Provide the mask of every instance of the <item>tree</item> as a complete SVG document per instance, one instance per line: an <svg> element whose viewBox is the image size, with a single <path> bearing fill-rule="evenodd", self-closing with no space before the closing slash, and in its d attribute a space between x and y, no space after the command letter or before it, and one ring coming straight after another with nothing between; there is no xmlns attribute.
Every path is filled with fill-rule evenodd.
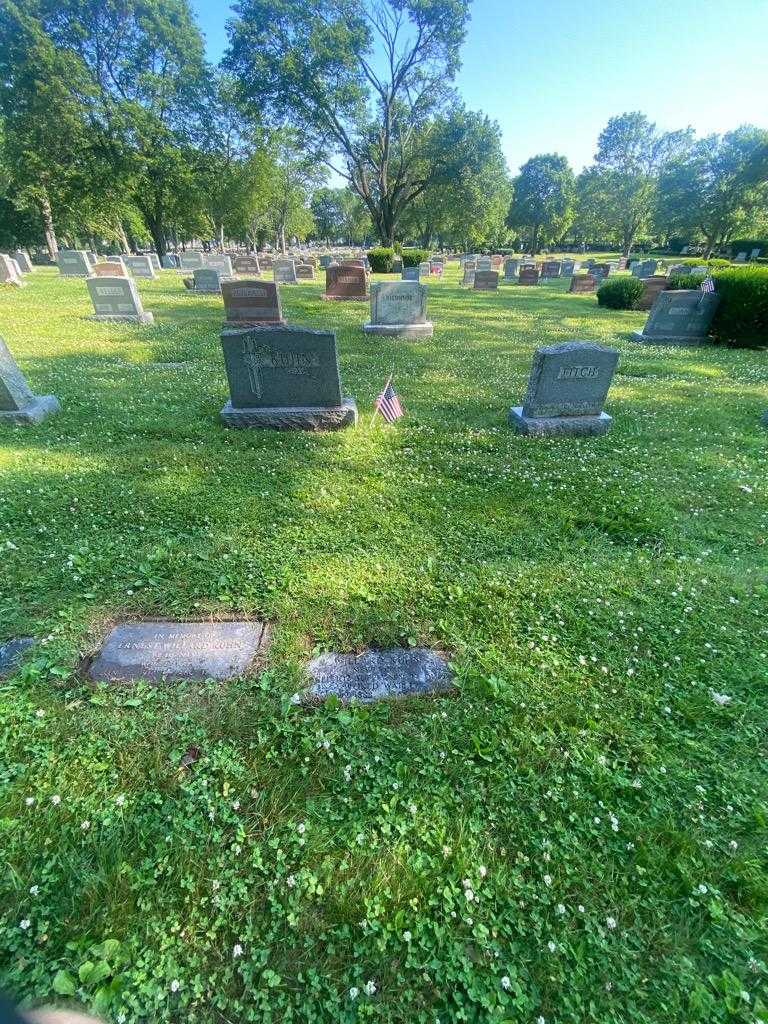
<svg viewBox="0 0 768 1024"><path fill-rule="evenodd" d="M276 249L286 253L288 237L295 236L302 239L312 230L314 223L309 206L313 191L325 179L325 170L310 157L305 155L294 133L286 129L276 135L273 141L274 162L269 183L266 190L266 204L265 214L272 229Z"/></svg>
<svg viewBox="0 0 768 1024"><path fill-rule="evenodd" d="M602 220L610 234L619 240L624 255L628 256L637 237L649 227L655 206L658 175L665 164L686 150L691 144L692 130L660 133L643 113L633 112L611 118L599 137L594 169L596 173L587 181L593 198L599 195L603 205Z"/></svg>
<svg viewBox="0 0 768 1024"><path fill-rule="evenodd" d="M309 149L329 160L329 149L338 152L344 165L338 170L365 204L382 243L392 246L400 220L408 206L432 184L449 181L457 166L450 152L439 153L431 162L424 159L430 141L425 126L451 100L450 83L458 68L458 55L468 19L469 0L342 0L331 6L320 0L238 0L227 64L241 79L242 98L253 116L294 124Z"/></svg>
<svg viewBox="0 0 768 1024"><path fill-rule="evenodd" d="M315 191L310 204L310 208L314 221L314 237L331 242L342 240L349 243L360 243L370 231L371 224L369 215L360 198L350 188L335 188L321 187Z"/></svg>
<svg viewBox="0 0 768 1024"><path fill-rule="evenodd" d="M711 135L694 143L688 154L669 163L659 178L658 219L670 231L676 231L690 237L703 238L706 244L706 256L711 255L713 249L724 245L739 233L748 235L764 221L768 200L768 183L755 178L753 167L768 142L768 132L749 126L721 135Z"/></svg>
<svg viewBox="0 0 768 1024"><path fill-rule="evenodd" d="M566 158L556 154L543 154L531 158L520 168L520 175L514 180L514 193L507 219L509 227L530 231L531 253L536 254L542 241L550 241L561 237L569 228L574 216L575 188L574 176Z"/></svg>

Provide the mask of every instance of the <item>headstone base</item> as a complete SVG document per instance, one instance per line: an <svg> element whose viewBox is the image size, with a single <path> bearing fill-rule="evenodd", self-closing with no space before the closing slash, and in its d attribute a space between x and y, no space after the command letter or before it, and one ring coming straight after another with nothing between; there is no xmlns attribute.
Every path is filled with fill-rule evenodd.
<svg viewBox="0 0 768 1024"><path fill-rule="evenodd" d="M607 433L612 423L612 417L603 412L596 416L529 417L523 416L523 407L513 407L509 410L508 423L515 428L517 433L532 436L597 436Z"/></svg>
<svg viewBox="0 0 768 1024"><path fill-rule="evenodd" d="M58 413L61 407L57 398L53 394L43 396L36 396L32 402L22 409L10 411L0 411L0 423L10 423L18 425L35 425L41 423L50 416Z"/></svg>
<svg viewBox="0 0 768 1024"><path fill-rule="evenodd" d="M631 335L632 340L649 345L658 344L685 346L696 346L708 344L711 340L707 337L673 336L672 335L662 336L649 336L644 334L643 331L634 331Z"/></svg>
<svg viewBox="0 0 768 1024"><path fill-rule="evenodd" d="M356 425L358 416L356 404L352 398L345 398L341 406L325 407L292 407L234 408L229 400L221 411L220 416L225 425L236 428L243 428L320 431L337 430Z"/></svg>
<svg viewBox="0 0 768 1024"><path fill-rule="evenodd" d="M86 319L99 322L125 322L145 324L154 324L154 318L153 313L146 311L140 314L105 315L97 314L93 314L86 317Z"/></svg>
<svg viewBox="0 0 768 1024"><path fill-rule="evenodd" d="M368 322L363 325L364 333L390 337L399 337L409 339L428 338L433 336L433 322L428 322L413 324L375 324Z"/></svg>
<svg viewBox="0 0 768 1024"><path fill-rule="evenodd" d="M320 298L327 301L353 301L366 302L370 301L370 297L368 294L364 295L356 295L352 296L340 295L329 295L324 293Z"/></svg>

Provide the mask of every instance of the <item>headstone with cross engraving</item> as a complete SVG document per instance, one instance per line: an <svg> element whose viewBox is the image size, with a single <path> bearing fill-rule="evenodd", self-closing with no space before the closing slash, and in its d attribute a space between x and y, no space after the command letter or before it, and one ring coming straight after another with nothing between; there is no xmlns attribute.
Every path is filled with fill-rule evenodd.
<svg viewBox="0 0 768 1024"><path fill-rule="evenodd" d="M231 397L221 412L221 419L227 426L274 429L333 430L356 425L357 409L353 399L344 397L341 386L335 333L290 326L261 326L244 329L224 329L221 340Z"/></svg>

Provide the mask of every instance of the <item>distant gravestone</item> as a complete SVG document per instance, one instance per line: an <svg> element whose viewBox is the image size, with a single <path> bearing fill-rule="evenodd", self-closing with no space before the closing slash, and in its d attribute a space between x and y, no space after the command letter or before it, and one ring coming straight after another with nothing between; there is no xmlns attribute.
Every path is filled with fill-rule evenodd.
<svg viewBox="0 0 768 1024"><path fill-rule="evenodd" d="M88 250L86 252L86 256L90 264L92 265L99 261L99 257L94 251Z"/></svg>
<svg viewBox="0 0 768 1024"><path fill-rule="evenodd" d="M750 253L749 259L755 259L759 257L761 252L761 248L753 248Z"/></svg>
<svg viewBox="0 0 768 1024"><path fill-rule="evenodd" d="M697 264L690 267L690 273L695 274L706 275L708 270L707 264Z"/></svg>
<svg viewBox="0 0 768 1024"><path fill-rule="evenodd" d="M638 341L652 343L664 342L668 344L685 345L697 345L708 341L708 332L720 301L719 296L714 292L704 292L699 289L690 290L669 290L660 292L656 297L645 325L641 331L632 333L633 338Z"/></svg>
<svg viewBox="0 0 768 1024"><path fill-rule="evenodd" d="M221 292L221 278L218 270L210 268L205 267L193 270L193 290L198 293L217 294Z"/></svg>
<svg viewBox="0 0 768 1024"><path fill-rule="evenodd" d="M261 269L259 261L257 257L252 255L238 255L233 258L232 265L235 274L242 274L256 276L260 275Z"/></svg>
<svg viewBox="0 0 768 1024"><path fill-rule="evenodd" d="M311 697L321 701L333 695L343 702L352 700L368 703L387 698L417 696L429 693L444 693L452 690L452 674L444 656L424 648L409 649L369 650L359 654L326 652L311 660L307 668L311 681L309 692Z"/></svg>
<svg viewBox="0 0 768 1024"><path fill-rule="evenodd" d="M597 279L591 274L580 274L572 276L569 290L570 293L584 293L595 292L597 285Z"/></svg>
<svg viewBox="0 0 768 1024"><path fill-rule="evenodd" d="M573 275L576 268L576 261L570 259L561 260L561 275L564 277L570 277Z"/></svg>
<svg viewBox="0 0 768 1024"><path fill-rule="evenodd" d="M535 267L523 265L520 268L518 276L518 283L521 285L539 285L539 270Z"/></svg>
<svg viewBox="0 0 768 1024"><path fill-rule="evenodd" d="M208 679L223 680L247 674L265 650L269 639L268 626L257 621L223 622L158 622L124 623L112 629L99 653L87 668L87 676L94 681L129 683L139 680L158 681L193 679Z"/></svg>
<svg viewBox="0 0 768 1024"><path fill-rule="evenodd" d="M329 300L356 300L367 301L369 297L367 285L368 283L365 269L361 266L347 265L343 264L339 266L331 266L326 269L326 286L323 298Z"/></svg>
<svg viewBox="0 0 768 1024"><path fill-rule="evenodd" d="M473 290L489 290L496 291L498 288L499 275L497 270L477 270L474 275Z"/></svg>
<svg viewBox="0 0 768 1024"><path fill-rule="evenodd" d="M744 263L747 259L747 255L746 251L742 251L737 253L735 257L735 262L740 263Z"/></svg>
<svg viewBox="0 0 768 1024"><path fill-rule="evenodd" d="M304 263L297 263L295 266L296 276L298 280L310 280L314 281L315 277L313 265Z"/></svg>
<svg viewBox="0 0 768 1024"><path fill-rule="evenodd" d="M156 277L155 270L150 257L145 255L125 255L123 260L128 270L133 277L153 279Z"/></svg>
<svg viewBox="0 0 768 1024"><path fill-rule="evenodd" d="M591 274L601 280L609 276L613 267L608 262L598 263L594 262L589 270Z"/></svg>
<svg viewBox="0 0 768 1024"><path fill-rule="evenodd" d="M112 277L127 277L126 270L122 262L106 261L92 266L91 271L92 276L101 277L111 276Z"/></svg>
<svg viewBox="0 0 768 1024"><path fill-rule="evenodd" d="M413 281L418 282L420 278L420 268L417 266L403 266L401 273L402 280L407 281Z"/></svg>
<svg viewBox="0 0 768 1024"><path fill-rule="evenodd" d="M221 283L221 288L225 309L225 317L228 324L234 325L257 324L273 324L282 325L286 322L283 320L278 286L273 282L254 280L240 280Z"/></svg>
<svg viewBox="0 0 768 1024"><path fill-rule="evenodd" d="M182 253L180 257L180 266L182 270L191 270L200 269L204 267L203 259L204 253L196 251L188 251Z"/></svg>
<svg viewBox="0 0 768 1024"><path fill-rule="evenodd" d="M37 396L31 390L2 338L0 338L0 423L10 423L16 425L36 425L51 415L60 411L59 401L53 395Z"/></svg>
<svg viewBox="0 0 768 1024"><path fill-rule="evenodd" d="M11 253L11 258L15 260L22 274L31 273L34 269L28 253L22 250L16 250Z"/></svg>
<svg viewBox="0 0 768 1024"><path fill-rule="evenodd" d="M509 421L518 433L539 436L563 435L572 436L587 436L603 434L610 428L612 419L602 410L619 357L618 351L592 342L571 341L537 349L534 358L525 400L523 406L510 408Z"/></svg>
<svg viewBox="0 0 768 1024"><path fill-rule="evenodd" d="M658 261L654 260L645 260L632 264L631 274L642 279L656 275L658 267Z"/></svg>
<svg viewBox="0 0 768 1024"><path fill-rule="evenodd" d="M58 263L60 275L67 277L87 277L90 272L90 262L85 251L81 250L60 250L58 256Z"/></svg>
<svg viewBox="0 0 768 1024"><path fill-rule="evenodd" d="M272 266L274 283L283 284L293 284L297 283L296 267L293 260L279 259L274 261Z"/></svg>
<svg viewBox="0 0 768 1024"><path fill-rule="evenodd" d="M15 260L4 254L0 254L0 284L5 284L20 287L24 286L25 282L22 279L20 270Z"/></svg>
<svg viewBox="0 0 768 1024"><path fill-rule="evenodd" d="M542 263L541 278L556 278L561 276L562 266L560 261L556 260L547 260Z"/></svg>
<svg viewBox="0 0 768 1024"><path fill-rule="evenodd" d="M174 253L166 253L162 259L162 269L178 270L180 267L180 257Z"/></svg>
<svg viewBox="0 0 768 1024"><path fill-rule="evenodd" d="M144 254L150 259L151 264L154 269L159 271L161 269L161 265L160 260L158 254L154 252Z"/></svg>
<svg viewBox="0 0 768 1024"><path fill-rule="evenodd" d="M504 281L514 281L517 277L518 274L520 261L513 258L509 258L504 261Z"/></svg>
<svg viewBox="0 0 768 1024"><path fill-rule="evenodd" d="M371 308L370 321L362 326L366 334L408 338L432 337L433 333L433 324L426 319L426 304L427 288L418 282L412 281L380 281L372 284L370 291Z"/></svg>
<svg viewBox="0 0 768 1024"><path fill-rule="evenodd" d="M233 277L232 261L229 255L215 254L205 254L203 260L203 268L218 271L221 279Z"/></svg>
<svg viewBox="0 0 768 1024"><path fill-rule="evenodd" d="M669 279L663 275L647 277L643 279L644 289L642 294L635 304L634 308L638 310L649 310L652 306L659 293L665 290L669 287Z"/></svg>
<svg viewBox="0 0 768 1024"><path fill-rule="evenodd" d="M401 257L393 257L392 264L392 272L395 273L402 274L403 270L403 262Z"/></svg>
<svg viewBox="0 0 768 1024"><path fill-rule="evenodd" d="M499 254L495 254L490 256L491 262L491 269L496 270L500 270L502 266L503 262L503 256Z"/></svg>
<svg viewBox="0 0 768 1024"><path fill-rule="evenodd" d="M320 268L324 269L328 267L331 263L333 261L333 257L329 254L324 254L319 256L319 264Z"/></svg>
<svg viewBox="0 0 768 1024"><path fill-rule="evenodd" d="M491 270L491 258L488 256L480 256L475 260L476 266L475 270Z"/></svg>
<svg viewBox="0 0 768 1024"><path fill-rule="evenodd" d="M95 312L89 319L105 321L121 321L148 324L153 323L153 313L144 311L135 282L126 277L114 276L109 279L94 276L87 279L88 288Z"/></svg>
<svg viewBox="0 0 768 1024"><path fill-rule="evenodd" d="M419 264L419 277L429 277L431 270L431 266L428 261L424 261Z"/></svg>
<svg viewBox="0 0 768 1024"><path fill-rule="evenodd" d="M475 276L477 272L473 264L468 261L464 265L463 275L461 283L463 287L473 288L474 284Z"/></svg>
<svg viewBox="0 0 768 1024"><path fill-rule="evenodd" d="M258 254L258 258L262 269L272 269L273 263L273 258L271 254L267 253Z"/></svg>
<svg viewBox="0 0 768 1024"><path fill-rule="evenodd" d="M221 412L221 419L228 426L243 428L333 430L356 425L357 410L354 400L342 395L335 333L294 327L264 327L243 329L227 329L220 335L231 397Z"/></svg>
<svg viewBox="0 0 768 1024"><path fill-rule="evenodd" d="M25 651L35 644L34 638L28 637L22 637L0 643L0 679L10 673L18 666Z"/></svg>

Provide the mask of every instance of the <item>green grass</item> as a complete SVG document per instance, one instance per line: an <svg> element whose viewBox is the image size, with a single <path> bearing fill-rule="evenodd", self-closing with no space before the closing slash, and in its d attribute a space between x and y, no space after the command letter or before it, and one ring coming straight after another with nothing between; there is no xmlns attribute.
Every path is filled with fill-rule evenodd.
<svg viewBox="0 0 768 1024"><path fill-rule="evenodd" d="M360 428L329 435L225 430L216 417L228 394L218 340L221 299L188 295L172 271L138 285L155 326L95 325L84 283L40 269L24 290L0 292L0 330L36 391L58 395L64 411L37 429L0 432L0 639L28 634L43 639L0 690L0 986L29 1003L71 998L115 1021L324 1022L686 1024L768 1020L766 716L768 625L766 476L768 369L764 352L638 346L627 339L646 314L599 309L593 295L568 295L566 281L480 294L458 289L455 264L443 280L428 283L433 340L397 343L363 336L366 304L321 302L319 281L281 289L289 320L337 330L343 382L361 408ZM74 671L116 618L263 616L274 625L269 664L261 676L218 685L87 689ZM615 426L605 438L536 440L516 436L506 424L506 409L522 399L534 347L574 337L614 344L622 353L607 405ZM304 662L313 651L424 643L449 652L458 677L456 697L357 708L296 706ZM369 423L376 395L391 370L408 416L394 428ZM189 772L177 767L190 743L203 753Z"/></svg>

